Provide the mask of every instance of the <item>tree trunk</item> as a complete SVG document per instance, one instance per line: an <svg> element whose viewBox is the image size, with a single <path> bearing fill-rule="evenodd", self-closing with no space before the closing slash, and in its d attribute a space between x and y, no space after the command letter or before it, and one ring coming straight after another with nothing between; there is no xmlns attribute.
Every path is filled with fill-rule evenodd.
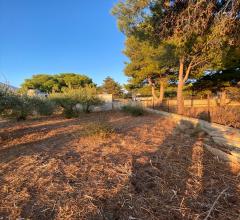
<svg viewBox="0 0 240 220"><path fill-rule="evenodd" d="M161 105L163 101L164 95L165 84L164 79L161 79L160 77L159 84L160 84L159 97L157 95L155 90L155 86L151 79L148 79L148 82L152 89L153 102L155 99L157 102L157 104Z"/></svg>
<svg viewBox="0 0 240 220"><path fill-rule="evenodd" d="M152 95L155 100L158 100L158 98L156 94L154 85L152 84L151 83Z"/></svg>
<svg viewBox="0 0 240 220"><path fill-rule="evenodd" d="M148 81L150 85L151 86L153 99L157 101L158 104L162 104L162 103L164 96L164 83L161 79L160 82L160 93L159 98L157 95L155 89L154 83L152 83L151 79L148 79Z"/></svg>
<svg viewBox="0 0 240 220"><path fill-rule="evenodd" d="M162 104L164 96L164 82L160 81L160 95L158 100L160 104Z"/></svg>
<svg viewBox="0 0 240 220"><path fill-rule="evenodd" d="M183 90L184 82L183 77L184 67L184 63L183 59L180 59L180 63L179 74L178 80L177 97L177 110L178 114L183 114L184 112L184 105Z"/></svg>

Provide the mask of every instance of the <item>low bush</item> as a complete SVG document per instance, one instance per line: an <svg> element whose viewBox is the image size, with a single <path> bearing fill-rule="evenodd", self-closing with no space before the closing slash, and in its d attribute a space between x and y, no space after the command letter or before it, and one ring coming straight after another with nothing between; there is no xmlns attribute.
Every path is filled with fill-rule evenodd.
<svg viewBox="0 0 240 220"><path fill-rule="evenodd" d="M6 117L15 118L18 120L24 120L29 116L35 114L33 113L40 115L49 115L53 114L55 106L54 103L49 100L44 98L32 97L25 95L18 94L10 90L6 87L1 87L0 90L0 114L2 117Z"/></svg>
<svg viewBox="0 0 240 220"><path fill-rule="evenodd" d="M52 101L46 98L35 97L31 97L30 101L32 106L33 106L34 111L38 114L42 116L49 116L53 114L55 110L56 106L56 104Z"/></svg>
<svg viewBox="0 0 240 220"><path fill-rule="evenodd" d="M70 106L72 105L68 106L67 105L63 107L63 113L66 118L74 118L79 117L81 112L74 108L74 106Z"/></svg>
<svg viewBox="0 0 240 220"><path fill-rule="evenodd" d="M18 94L10 90L6 87L0 87L0 115L3 117L14 117L18 120L25 120L28 116L33 115L42 115L47 116L53 114L56 108L61 107L63 110L64 115L68 118L77 117L82 113L87 113L91 111L91 107L102 103L102 101L97 97L96 93L96 89L91 87L87 87L76 89L67 89L62 93L52 94L49 98L31 97L26 95Z"/></svg>
<svg viewBox="0 0 240 220"><path fill-rule="evenodd" d="M144 115L144 111L143 107L142 107L138 105L134 106L130 105L126 105L121 108L122 111L132 115L133 116L140 116Z"/></svg>
<svg viewBox="0 0 240 220"><path fill-rule="evenodd" d="M101 104L103 102L97 97L96 93L96 89L92 87L82 87L84 88L74 89L67 89L62 93L51 94L50 99L63 109L63 111L64 115L68 118L74 117L78 117L81 113L88 113L91 111L91 107L94 106Z"/></svg>
<svg viewBox="0 0 240 220"><path fill-rule="evenodd" d="M13 92L7 88L1 87L0 90L0 112L1 116L6 117L14 117L18 120L25 120L28 115L33 111L33 107L30 103L30 98L24 95L20 95Z"/></svg>

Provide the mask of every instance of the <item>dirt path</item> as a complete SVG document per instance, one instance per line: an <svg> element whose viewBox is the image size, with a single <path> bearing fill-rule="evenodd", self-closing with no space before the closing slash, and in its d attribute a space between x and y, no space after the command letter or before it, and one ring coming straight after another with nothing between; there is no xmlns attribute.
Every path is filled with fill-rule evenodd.
<svg viewBox="0 0 240 220"><path fill-rule="evenodd" d="M136 118L119 113L90 114L79 119L64 119L60 117L45 118L22 123L4 122L0 125L0 219L14 219L18 218L33 219L104 219L108 220L127 219L131 220L138 219L204 219L209 213L210 219L238 219L240 215L240 177L238 167L231 166L215 158L203 147L203 143L208 137L204 134L181 129L172 121L156 115L148 115ZM110 137L104 138L97 135L91 136L86 136L86 127L94 121L107 123L116 130Z"/></svg>

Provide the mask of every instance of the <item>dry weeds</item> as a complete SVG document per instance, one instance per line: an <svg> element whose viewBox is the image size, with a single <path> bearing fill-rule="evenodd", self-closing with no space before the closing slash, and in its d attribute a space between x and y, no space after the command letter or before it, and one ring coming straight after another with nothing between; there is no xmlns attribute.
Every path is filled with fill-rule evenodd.
<svg viewBox="0 0 240 220"><path fill-rule="evenodd" d="M209 219L238 219L240 215L240 180L239 169L233 169L227 164L214 158L202 145L205 140L211 141L206 135L181 130L174 122L156 115L148 115L136 118L117 112L112 113L92 114L80 119L65 119L58 117L52 117L23 123L1 122L0 134L1 138L0 147L0 219L15 219L19 218L30 219L104 219L108 220L117 219L161 219ZM107 138L100 135L85 135L88 127L100 120L105 122L115 130Z"/></svg>

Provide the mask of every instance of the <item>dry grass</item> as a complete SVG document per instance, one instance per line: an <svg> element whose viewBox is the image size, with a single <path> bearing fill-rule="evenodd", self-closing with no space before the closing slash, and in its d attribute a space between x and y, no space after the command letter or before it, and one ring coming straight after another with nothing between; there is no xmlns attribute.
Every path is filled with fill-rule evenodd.
<svg viewBox="0 0 240 220"><path fill-rule="evenodd" d="M108 123L102 120L98 121L96 121L89 124L85 127L85 133L87 136L91 136L93 138L97 137L106 138L111 137L109 136L114 135L115 131L113 127Z"/></svg>
<svg viewBox="0 0 240 220"><path fill-rule="evenodd" d="M240 215L240 192L239 169L231 167L227 164L219 161L203 148L203 141L212 142L206 135L181 130L173 121L154 115L147 115L139 118L128 116L118 112L91 114L79 119L65 119L58 117L52 117L23 123L1 122L0 134L1 138L0 151L0 219L15 219L19 218L32 219L125 219L204 219L211 211L209 219L238 219ZM99 121L106 123L114 132L107 136L95 135L86 135L87 129L95 124L99 125Z"/></svg>

